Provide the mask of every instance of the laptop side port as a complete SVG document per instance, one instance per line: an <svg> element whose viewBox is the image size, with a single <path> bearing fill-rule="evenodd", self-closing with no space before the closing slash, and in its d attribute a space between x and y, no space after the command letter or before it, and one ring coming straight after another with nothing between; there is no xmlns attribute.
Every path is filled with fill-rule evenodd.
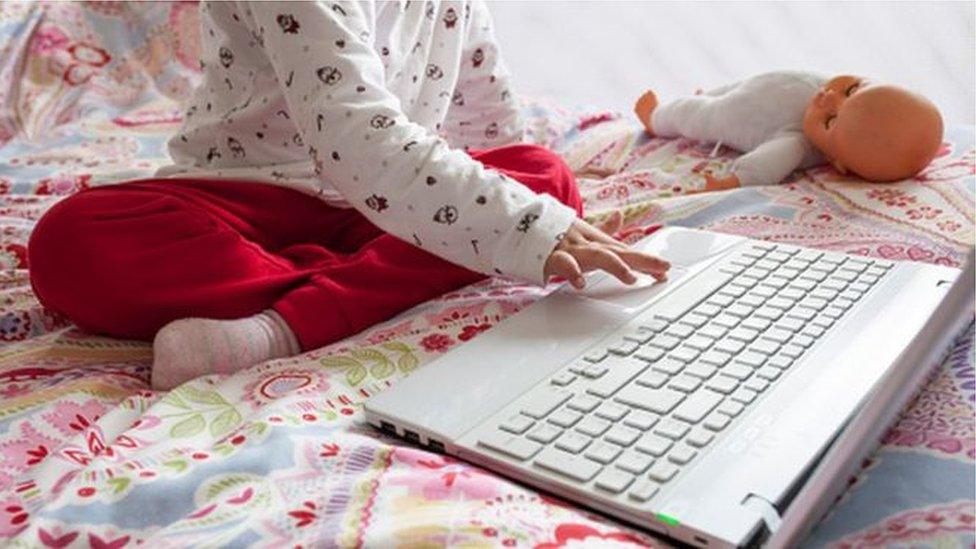
<svg viewBox="0 0 976 549"><path fill-rule="evenodd" d="M381 421L380 426L382 431L395 435L397 432L395 425L386 421Z"/></svg>
<svg viewBox="0 0 976 549"><path fill-rule="evenodd" d="M415 444L420 445L420 438L419 434L413 431L404 429L403 435L406 440L410 442Z"/></svg>
<svg viewBox="0 0 976 549"><path fill-rule="evenodd" d="M428 447L432 450L441 453L445 453L446 451L445 445L442 442L435 439L428 439Z"/></svg>
<svg viewBox="0 0 976 549"><path fill-rule="evenodd" d="M708 544L708 540L701 536L696 536L698 535L694 536L694 540L702 546L707 546Z"/></svg>

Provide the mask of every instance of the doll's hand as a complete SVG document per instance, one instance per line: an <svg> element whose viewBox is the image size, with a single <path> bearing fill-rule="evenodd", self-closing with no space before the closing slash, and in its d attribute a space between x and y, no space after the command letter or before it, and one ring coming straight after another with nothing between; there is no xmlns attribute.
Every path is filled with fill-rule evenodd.
<svg viewBox="0 0 976 549"><path fill-rule="evenodd" d="M547 259L544 269L545 277L558 276L566 278L577 289L581 289L586 285L583 273L595 270L604 270L629 286L637 281L634 270L649 274L659 281L664 281L671 264L661 259L633 249L608 235L618 231L622 223L622 216L617 212L601 230L582 220L576 219L563 238Z"/></svg>
<svg viewBox="0 0 976 549"><path fill-rule="evenodd" d="M703 174L707 183L706 184L703 191L720 191L738 188L741 186L738 177L734 175L730 175L723 177L716 177L707 171Z"/></svg>

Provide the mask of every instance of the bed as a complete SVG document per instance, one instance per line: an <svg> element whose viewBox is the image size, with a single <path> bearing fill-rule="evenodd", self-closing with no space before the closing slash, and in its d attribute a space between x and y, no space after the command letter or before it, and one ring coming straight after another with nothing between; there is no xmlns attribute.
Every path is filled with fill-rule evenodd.
<svg viewBox="0 0 976 549"><path fill-rule="evenodd" d="M165 141L180 123L179 103L196 79L197 21L194 3L40 3L0 2L0 544L17 547L240 546L504 546L508 547L665 546L666 542L475 467L385 436L363 423L362 404L367 398L527 306L550 290L498 279L484 281L437 298L341 342L292 358L268 362L231 376L199 378L168 393L149 390L150 345L87 335L39 305L29 286L26 246L32 227L47 208L71 193L148 174L165 161ZM689 193L703 186L702 169L724 170L735 154L686 140L649 140L626 114L525 101L531 140L557 150L577 173L588 217L597 220L618 209L626 215L625 239L637 239L665 223L877 257L959 266L973 242L975 150L972 127L952 128L936 161L914 180L875 186L847 179L824 167L797 174L783 185L721 193ZM811 546L972 547L976 539L973 330L970 325L887 435L807 542Z"/></svg>

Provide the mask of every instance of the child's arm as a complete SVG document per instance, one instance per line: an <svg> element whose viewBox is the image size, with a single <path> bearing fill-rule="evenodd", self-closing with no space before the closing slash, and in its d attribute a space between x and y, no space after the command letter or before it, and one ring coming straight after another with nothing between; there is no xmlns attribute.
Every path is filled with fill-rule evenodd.
<svg viewBox="0 0 976 549"><path fill-rule="evenodd" d="M544 262L576 217L575 212L548 195L538 195L511 178L483 166L418 124L413 123L400 111L399 100L385 88L383 62L369 44L367 18L360 3L258 2L241 5L241 18L253 34L260 37L271 68L281 83L293 122L300 128L304 143L316 165L316 172L344 195L349 202L382 229L457 264L483 273L509 275L544 284ZM435 88L436 78L422 84ZM442 93L451 91L446 82Z"/></svg>
<svg viewBox="0 0 976 549"><path fill-rule="evenodd" d="M502 61L500 50L494 35L493 24L489 11L483 2L471 2L465 49L461 56L461 68L458 83L452 94L452 104L442 128L445 137L454 147L475 149L495 147L522 141L524 133L523 123L507 69Z"/></svg>

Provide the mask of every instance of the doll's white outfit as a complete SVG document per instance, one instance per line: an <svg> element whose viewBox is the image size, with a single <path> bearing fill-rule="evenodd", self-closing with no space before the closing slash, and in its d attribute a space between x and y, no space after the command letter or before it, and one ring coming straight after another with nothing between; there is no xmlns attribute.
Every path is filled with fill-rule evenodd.
<svg viewBox="0 0 976 549"><path fill-rule="evenodd" d="M826 163L826 159L803 134L802 123L807 105L828 79L820 74L795 71L778 71L759 75L694 96L679 99L660 105L652 112L651 123L654 134L663 137L685 137L701 141L721 143L745 153L733 162L732 171L742 186L768 185L779 183L795 170Z"/></svg>

